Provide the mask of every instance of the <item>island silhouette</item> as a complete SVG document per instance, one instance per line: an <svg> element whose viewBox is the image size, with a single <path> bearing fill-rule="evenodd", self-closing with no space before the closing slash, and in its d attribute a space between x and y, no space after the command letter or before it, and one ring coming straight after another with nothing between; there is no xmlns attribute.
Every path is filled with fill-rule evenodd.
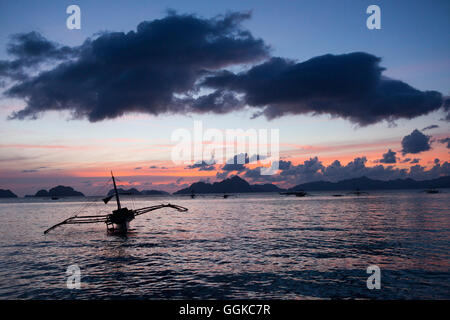
<svg viewBox="0 0 450 320"><path fill-rule="evenodd" d="M189 195L219 193L227 194L232 193L263 193L267 192L290 193L294 193L307 190L310 191L367 190L425 189L432 190L439 188L450 188L450 176L446 176L429 180L422 180L418 181L410 178L404 179L386 180L388 181L371 179L365 176L359 178L347 179L336 182L324 181L317 181L300 184L290 188L281 188L274 184L269 183L263 184L251 184L239 176L236 175L218 182L210 183L201 181L192 183L189 187L181 189L173 193L175 195ZM24 197L59 197L84 196L84 194L69 186L64 186L60 185L49 190L41 189L34 195L27 195ZM118 193L126 195L170 195L170 193L162 190L144 190L140 191L135 188L126 189L118 188ZM0 189L0 198L17 198L18 196L8 189ZM107 195L112 195L115 190L110 190Z"/></svg>

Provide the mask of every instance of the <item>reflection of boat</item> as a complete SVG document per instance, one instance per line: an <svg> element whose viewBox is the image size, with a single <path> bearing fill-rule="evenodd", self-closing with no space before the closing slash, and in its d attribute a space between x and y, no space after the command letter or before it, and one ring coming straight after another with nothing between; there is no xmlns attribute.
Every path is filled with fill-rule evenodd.
<svg viewBox="0 0 450 320"><path fill-rule="evenodd" d="M113 210L111 214L104 215L82 216L77 217L77 214L55 225L44 231L44 234L59 226L66 224L75 224L98 223L105 223L108 231L115 232L126 233L129 229L129 222L133 220L137 216L152 211L167 207L173 208L183 213L189 209L181 206L170 204L162 204L131 210L125 207L122 209L114 176L111 172L114 189L114 194L103 199L103 203L107 204L115 196L117 204L117 209Z"/></svg>
<svg viewBox="0 0 450 320"><path fill-rule="evenodd" d="M281 195L294 195L298 197L303 197L307 195L307 193L305 191L301 190L297 191L292 191L284 192L280 192Z"/></svg>

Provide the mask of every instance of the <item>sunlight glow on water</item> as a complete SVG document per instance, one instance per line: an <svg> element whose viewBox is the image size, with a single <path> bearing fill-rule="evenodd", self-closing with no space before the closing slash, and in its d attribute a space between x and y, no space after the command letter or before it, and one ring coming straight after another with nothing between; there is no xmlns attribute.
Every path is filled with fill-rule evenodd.
<svg viewBox="0 0 450 320"><path fill-rule="evenodd" d="M450 207L450 193L426 194L415 191L374 192L367 196L349 196L337 198L326 192L303 198L281 196L277 194L253 195L239 195L224 199L219 195L200 196L194 199L187 197L140 197L124 199L124 205L136 208L167 202L175 203L190 208L186 214L169 209L163 209L137 217L131 224L133 232L127 237L107 235L105 225L74 225L64 226L44 236L43 231L48 227L68 217L83 205L85 198L50 201L39 199L0 200L0 298L42 299L141 298L147 299L248 298L300 299L323 298L350 298L401 299L450 298ZM66 289L66 267L77 263L81 268L82 282L80 291ZM366 286L366 268L374 263L381 268L381 290L368 290ZM106 206L102 203L90 208L82 214L106 213L114 208L114 201Z"/></svg>

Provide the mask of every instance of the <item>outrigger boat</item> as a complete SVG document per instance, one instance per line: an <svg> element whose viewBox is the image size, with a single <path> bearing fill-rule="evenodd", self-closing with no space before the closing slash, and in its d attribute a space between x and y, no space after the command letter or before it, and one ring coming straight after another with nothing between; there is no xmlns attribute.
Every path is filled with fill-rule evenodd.
<svg viewBox="0 0 450 320"><path fill-rule="evenodd" d="M431 194L435 194L440 193L440 191L436 189L432 188L431 189L427 189L423 191L423 192Z"/></svg>
<svg viewBox="0 0 450 320"><path fill-rule="evenodd" d="M349 192L346 194L352 194L357 196L366 195L370 195L366 192L361 191L359 188L356 188L355 191Z"/></svg>
<svg viewBox="0 0 450 320"><path fill-rule="evenodd" d="M77 224L100 223L105 223L108 232L116 233L126 233L129 229L129 224L135 217L143 214L152 211L164 208L173 208L180 212L185 212L189 209L178 205L170 204L162 204L131 210L125 207L121 207L119 195L113 173L111 172L112 179L114 187L114 194L103 199L105 204L113 197L115 196L117 204L117 209L106 215L82 216L73 216L51 227L44 231L44 235L50 231L60 226L67 224Z"/></svg>

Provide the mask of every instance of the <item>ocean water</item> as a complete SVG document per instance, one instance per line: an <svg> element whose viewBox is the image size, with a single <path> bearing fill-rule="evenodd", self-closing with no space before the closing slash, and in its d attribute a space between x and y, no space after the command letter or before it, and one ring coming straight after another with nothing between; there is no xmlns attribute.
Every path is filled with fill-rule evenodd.
<svg viewBox="0 0 450 320"><path fill-rule="evenodd" d="M51 200L39 199L0 200L0 299L263 299L450 299L450 191L446 190L439 194L428 194L415 191L372 192L365 196L333 197L331 193L315 193L309 197L300 198L270 194L239 194L224 200L220 195L200 196L194 199L187 197L125 197L122 202L129 208L137 208L167 202L175 203L189 208L188 212L180 213L170 209L163 209L137 217L131 224L133 231L127 236L107 235L105 225L66 225L44 236L43 231L48 227L70 216L92 198ZM79 290L66 288L67 268L76 263L81 271L81 286ZM368 265L377 265L381 271L381 289L369 290L366 285ZM82 215L106 213L115 208L112 200L107 206L102 203L93 204L84 211Z"/></svg>

